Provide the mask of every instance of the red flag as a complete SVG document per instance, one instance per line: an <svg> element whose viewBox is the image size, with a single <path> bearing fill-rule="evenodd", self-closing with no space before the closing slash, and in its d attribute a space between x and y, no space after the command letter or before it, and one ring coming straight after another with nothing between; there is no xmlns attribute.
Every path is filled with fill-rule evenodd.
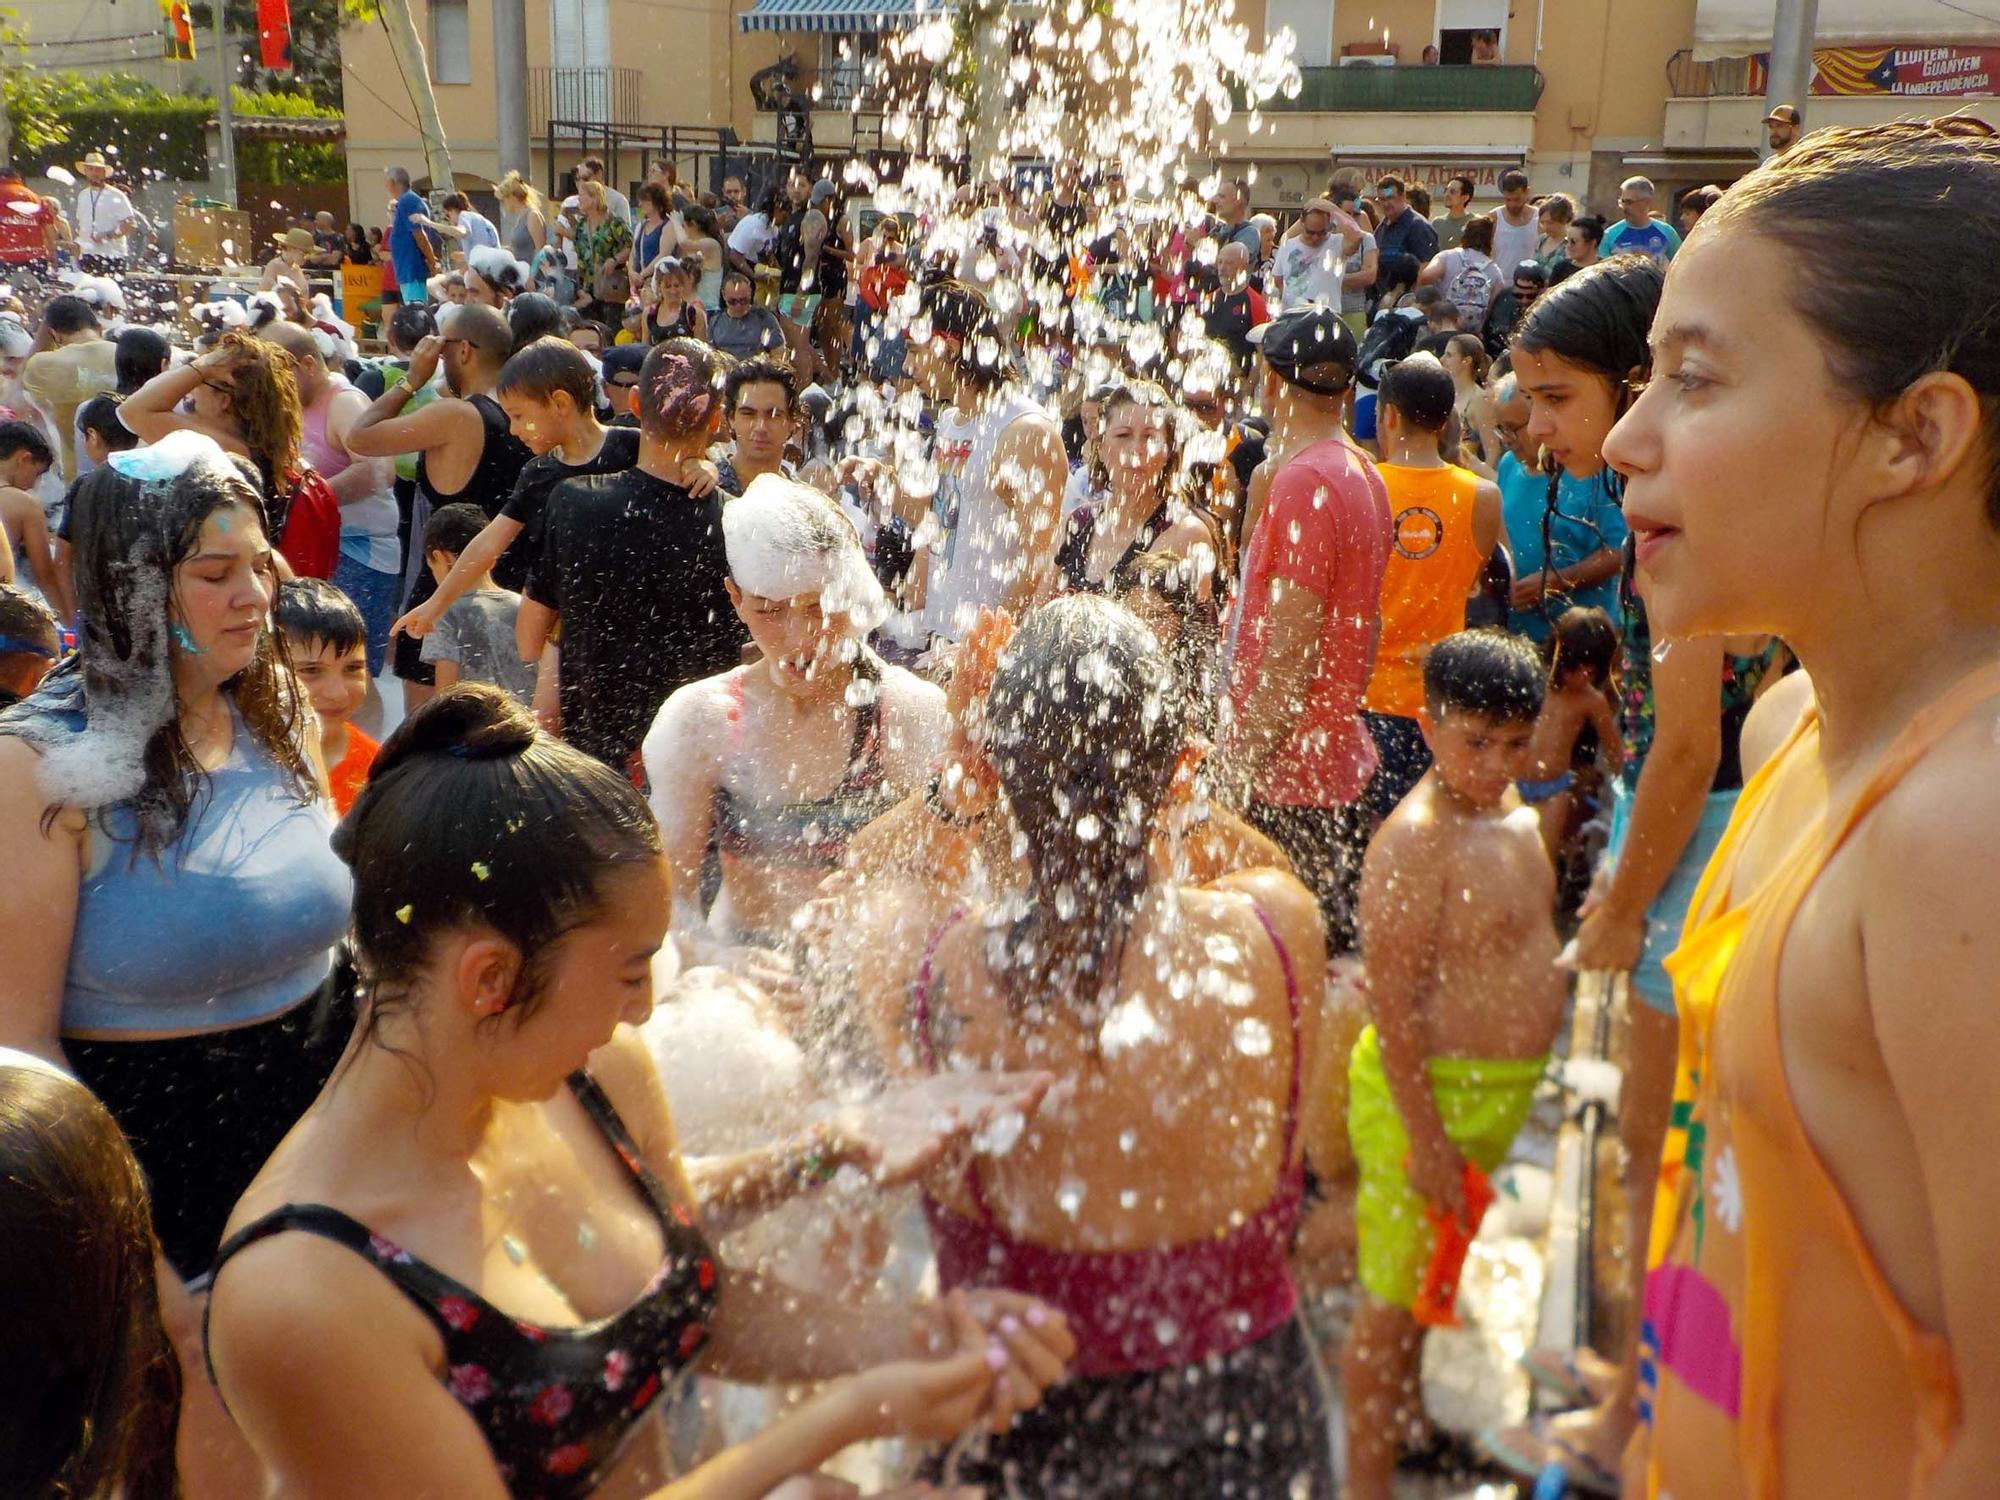
<svg viewBox="0 0 2000 1500"><path fill-rule="evenodd" d="M289 0L258 0L257 10L262 66L267 70L288 71L293 68L291 24Z"/></svg>

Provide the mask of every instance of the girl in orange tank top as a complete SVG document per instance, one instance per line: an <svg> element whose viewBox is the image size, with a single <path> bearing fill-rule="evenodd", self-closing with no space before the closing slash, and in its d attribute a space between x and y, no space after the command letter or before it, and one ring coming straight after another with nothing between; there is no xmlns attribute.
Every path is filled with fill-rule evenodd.
<svg viewBox="0 0 2000 1500"><path fill-rule="evenodd" d="M1672 266L1652 329L1652 378L1603 442L1604 459L1621 474L1640 593L1659 641L1751 632L1780 636L1810 674L1816 700L1774 759L1752 777L1698 892L1671 970L1680 1022L1678 1082L1643 1291L1643 1432L1626 1466L1627 1493L1690 1500L1991 1496L2000 1470L2000 1281L1990 1270L2000 1231L2000 1008L1992 1004L2000 941L1990 896L2000 877L2000 430L2000 307L1987 280L2000 247L2000 138L1978 121L1957 120L1818 132L1740 181L1703 219ZM1948 199L1954 207L1921 298L1899 286L1900 220ZM1800 254L1828 234L1842 234L1841 263L1824 278L1800 279Z"/></svg>

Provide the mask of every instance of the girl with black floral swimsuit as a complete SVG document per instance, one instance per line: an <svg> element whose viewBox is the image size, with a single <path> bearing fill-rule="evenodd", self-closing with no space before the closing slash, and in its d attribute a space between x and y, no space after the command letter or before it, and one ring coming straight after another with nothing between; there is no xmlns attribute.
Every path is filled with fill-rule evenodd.
<svg viewBox="0 0 2000 1500"><path fill-rule="evenodd" d="M460 687L439 696L390 736L334 844L357 874L353 938L361 1021L342 1068L236 1206L210 1306L209 1355L223 1399L280 1493L576 1500L599 1493L673 1500L754 1500L860 1439L895 1434L941 1440L1032 1406L1073 1349L1060 1318L1024 1298L953 1302L920 1318L843 1311L716 1263L700 1227L650 1060L630 1029L652 1008L651 962L665 935L670 895L656 827L639 794L599 762L539 734L523 712L492 688ZM668 1483L657 1409L695 1365L740 1379L830 1382L773 1428Z"/></svg>

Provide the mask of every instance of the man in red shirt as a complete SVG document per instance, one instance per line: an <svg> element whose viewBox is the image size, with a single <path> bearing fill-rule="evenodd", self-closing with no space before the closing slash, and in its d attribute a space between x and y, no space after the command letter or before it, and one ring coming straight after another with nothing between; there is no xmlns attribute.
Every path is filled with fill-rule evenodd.
<svg viewBox="0 0 2000 1500"><path fill-rule="evenodd" d="M45 275L54 255L56 215L50 204L29 188L13 165L0 165L0 266L31 269Z"/></svg>
<svg viewBox="0 0 2000 1500"><path fill-rule="evenodd" d="M1387 491L1375 465L1343 429L1343 409L1359 349L1337 310L1310 304L1254 331L1264 364L1279 378L1268 457L1251 478L1243 590L1232 630L1231 695L1233 710L1224 768L1251 821L1281 846L1318 897L1327 923L1328 953L1348 952L1354 945L1353 903L1366 835L1357 804L1376 767L1376 751L1362 718L1362 698L1373 670L1381 620L1381 589L1392 542Z"/></svg>

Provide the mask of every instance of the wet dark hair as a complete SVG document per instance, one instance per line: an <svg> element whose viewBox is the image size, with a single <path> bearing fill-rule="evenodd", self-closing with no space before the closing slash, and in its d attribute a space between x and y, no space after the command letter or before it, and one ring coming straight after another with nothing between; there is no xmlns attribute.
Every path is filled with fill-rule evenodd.
<svg viewBox="0 0 2000 1500"><path fill-rule="evenodd" d="M724 383L723 357L709 345L685 336L662 341L650 351L641 369L639 383L639 414L643 434L655 440L679 440L713 428L722 408L719 401Z"/></svg>
<svg viewBox="0 0 2000 1500"><path fill-rule="evenodd" d="M584 354L567 340L548 336L516 350L501 369L496 386L496 396L510 393L547 404L558 390L568 395L579 412L593 411L597 395L597 378Z"/></svg>
<svg viewBox="0 0 2000 1500"><path fill-rule="evenodd" d="M45 468L54 464L54 450L42 429L35 424L18 420L0 421L0 459L10 458L24 451L36 462Z"/></svg>
<svg viewBox="0 0 2000 1500"><path fill-rule="evenodd" d="M1599 374L1618 389L1635 371L1643 374L1650 369L1649 333L1659 303L1664 280L1662 268L1647 255L1627 254L1594 264L1538 298L1510 341L1513 348L1533 353L1549 353Z"/></svg>
<svg viewBox="0 0 2000 1500"><path fill-rule="evenodd" d="M1594 607L1571 607L1558 618L1549 639L1549 667L1552 680L1559 680L1564 673L1574 670L1586 670L1592 686L1600 689L1605 686L1619 649L1618 631L1605 611Z"/></svg>
<svg viewBox="0 0 2000 1500"><path fill-rule="evenodd" d="M333 835L332 847L354 872L353 959L365 1004L358 1030L372 1040L387 1009L403 1004L436 939L453 931L482 926L504 936L524 957L506 1015L516 1026L538 1008L551 952L567 934L604 914L616 874L655 865L662 854L657 824L634 786L599 760L539 732L531 716L492 685L463 683L441 692L400 725L381 746L362 791Z"/></svg>
<svg viewBox="0 0 2000 1500"><path fill-rule="evenodd" d="M751 384L770 383L779 385L785 390L787 408L796 417L799 409L799 388L796 373L789 362L766 355L759 355L737 362L729 371L725 380L725 409L732 414L736 410L742 390Z"/></svg>
<svg viewBox="0 0 2000 1500"><path fill-rule="evenodd" d="M1540 712L1546 693L1545 670L1538 650L1525 638L1497 628L1462 631L1435 643L1424 655L1423 678L1426 708L1434 715L1451 711L1508 723L1533 720Z"/></svg>
<svg viewBox="0 0 2000 1500"><path fill-rule="evenodd" d="M1569 227L1581 231L1586 239L1594 246L1600 244L1607 225L1604 217L1593 215L1583 215L1572 219Z"/></svg>
<svg viewBox="0 0 2000 1500"><path fill-rule="evenodd" d="M118 393L130 394L166 369L171 361L171 345L165 336L153 328L135 326L122 329L116 336L114 366Z"/></svg>
<svg viewBox="0 0 2000 1500"><path fill-rule="evenodd" d="M400 352L410 352L425 338L436 332L435 318L427 303L401 303L389 317L386 332L387 340L392 348Z"/></svg>
<svg viewBox="0 0 2000 1500"><path fill-rule="evenodd" d="M497 367L503 364L517 346L514 329L506 314L479 302L450 305L439 314L440 331L447 321L452 329L451 338L465 342L483 359Z"/></svg>
<svg viewBox="0 0 2000 1500"><path fill-rule="evenodd" d="M272 613L278 630L304 647L329 646L337 656L364 650L368 631L362 614L346 594L329 582L315 578L294 578L279 584Z"/></svg>
<svg viewBox="0 0 2000 1500"><path fill-rule="evenodd" d="M1517 189L1526 188L1531 184L1528 174L1520 168L1507 168L1500 173L1497 180L1498 189L1503 193Z"/></svg>
<svg viewBox="0 0 2000 1500"><path fill-rule="evenodd" d="M1433 356L1414 355L1398 362L1382 376L1377 394L1381 403L1396 410L1401 418L1420 431L1441 433L1449 423L1456 404L1456 388L1450 376Z"/></svg>
<svg viewBox="0 0 2000 1500"><path fill-rule="evenodd" d="M258 493L241 467L197 464L172 481L141 484L106 466L84 476L71 490L74 569L80 624L78 653L56 669L51 679L79 670L84 678L87 714L131 700L169 669L168 620L175 572L195 551L207 517L233 505L260 516ZM318 783L301 736L310 710L296 688L281 633L263 631L251 664L225 685L247 732L280 769L301 806L318 798ZM179 715L171 712L149 737L143 755L144 782L127 802L136 825L132 854L158 856L177 841L209 778L182 737ZM50 807L44 816L51 821L60 808Z"/></svg>
<svg viewBox="0 0 2000 1500"><path fill-rule="evenodd" d="M439 204L441 211L456 209L462 211L467 211L471 209L471 203L467 195L461 192L454 191L444 195Z"/></svg>
<svg viewBox="0 0 2000 1500"><path fill-rule="evenodd" d="M1468 200L1475 198L1477 191L1476 184L1470 175L1458 174L1447 179L1447 186L1458 185Z"/></svg>
<svg viewBox="0 0 2000 1500"><path fill-rule="evenodd" d="M99 327L100 321L96 310L88 300L75 294L61 294L54 297L47 303L43 313L44 325L52 333L67 336Z"/></svg>
<svg viewBox="0 0 2000 1500"><path fill-rule="evenodd" d="M86 1087L66 1076L31 1066L0 1065L0 1265L0 1317L8 1331L8 1356L0 1372L0 1467L11 1495L169 1500L177 1495L175 1443L181 1396L180 1365L162 1324L156 1277L157 1245L144 1178L118 1125Z"/></svg>
<svg viewBox="0 0 2000 1500"><path fill-rule="evenodd" d="M1613 392L1615 413L1621 415L1631 400L1630 378L1648 374L1651 368L1650 329L1658 308L1664 282L1664 270L1647 255L1625 254L1586 267L1537 298L1511 339L1510 350L1552 354L1600 376ZM1560 495L1561 469L1551 464L1541 525L1545 550L1551 545L1551 530ZM1599 470L1596 481L1615 502L1622 490L1622 478L1607 464ZM1547 620L1550 596L1545 583L1535 607ZM1628 549L1626 586L1629 590L1630 561Z"/></svg>
<svg viewBox="0 0 2000 1500"><path fill-rule="evenodd" d="M988 389L1000 385L1005 377L1004 353L999 335L999 328L986 297L976 288L956 280L947 278L926 283L920 291L920 310L934 334L945 334L960 341L961 348L955 364L961 378L977 388Z"/></svg>
<svg viewBox="0 0 2000 1500"><path fill-rule="evenodd" d="M1462 248L1479 252L1490 257L1493 251L1496 223L1494 215L1487 213L1472 215L1463 226L1460 242Z"/></svg>
<svg viewBox="0 0 2000 1500"><path fill-rule="evenodd" d="M1706 236L1737 227L1773 240L1790 252L1820 244L1837 220L1829 205L1844 199L1851 209L1838 260L1828 276L1793 277L1785 296L1818 337L1834 379L1870 405L1887 404L1925 374L1948 371L1963 378L1981 397L1992 475L1986 513L2000 527L2000 310L1991 285L1990 269L2000 258L2000 138L1980 120L1960 117L1814 132L1735 183L1697 227ZM1897 220L1937 224L1946 236L1925 259L1922 290L1913 296L1906 253L1899 282L1881 281L1892 258L1886 229ZM1856 202L1869 204L1866 216L1851 216Z"/></svg>
<svg viewBox="0 0 2000 1500"><path fill-rule="evenodd" d="M541 338L563 333L562 308L551 298L540 292L528 292L515 296L508 305L506 316L512 335L512 346L516 353Z"/></svg>
<svg viewBox="0 0 2000 1500"><path fill-rule="evenodd" d="M457 503L442 507L431 514L426 523L422 537L423 553L441 552L455 555L461 553L486 526L488 519L480 506L467 503Z"/></svg>
<svg viewBox="0 0 2000 1500"><path fill-rule="evenodd" d="M1028 617L1001 658L987 701L988 750L1024 844L1029 873L1028 908L1005 932L997 962L1013 1004L1024 1010L1065 1005L1091 1021L1101 1020L1108 989L1120 966L1127 931L1148 886L1148 836L1183 743L1187 700L1177 688L1170 661L1151 630L1127 609L1099 596L1075 593L1043 606Z"/></svg>

